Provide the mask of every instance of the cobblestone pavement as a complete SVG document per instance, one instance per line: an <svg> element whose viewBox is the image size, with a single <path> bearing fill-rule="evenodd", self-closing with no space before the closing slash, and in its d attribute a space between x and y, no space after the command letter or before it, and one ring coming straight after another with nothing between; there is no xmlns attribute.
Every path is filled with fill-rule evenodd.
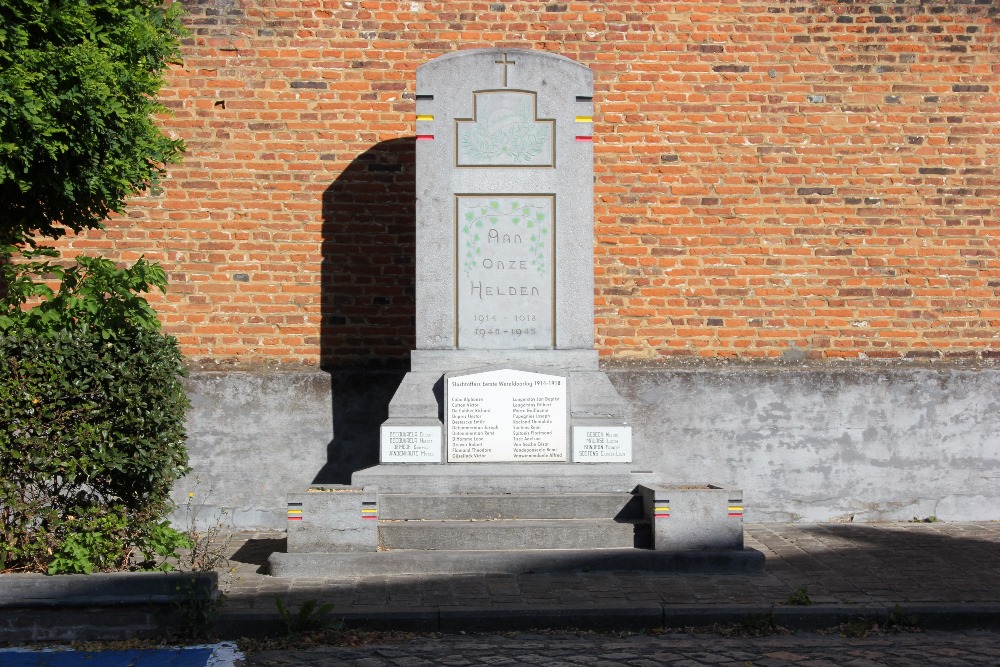
<svg viewBox="0 0 1000 667"><path fill-rule="evenodd" d="M604 572L556 574L366 577L337 580L317 579L281 579L262 575L264 564L271 552L284 550L284 533L242 533L230 544L232 570L220 578L220 586L227 595L226 610L273 610L275 594L290 602L312 599L335 603L338 612L355 609L442 608L457 606L500 608L518 605L555 605L582 608L618 603L705 604L773 604L786 602L791 593L804 586L814 604L977 603L1000 604L1000 522L961 523L809 524L753 524L746 526L746 546L760 550L767 557L766 573L755 575L677 575L665 573Z"/></svg>
<svg viewBox="0 0 1000 667"><path fill-rule="evenodd" d="M1000 634L985 632L925 632L857 638L812 634L774 636L759 638L737 638L690 634L641 635L622 637L582 634L445 635L438 638L419 638L405 643L369 645L360 647L332 647L264 652L248 656L246 667L330 667L346 665L361 667L415 667L442 665L458 667L484 665L586 666L591 667L633 666L637 667L669 665L679 667L709 666L812 667L848 667L953 665L958 666L981 665L994 667L1000 663Z"/></svg>

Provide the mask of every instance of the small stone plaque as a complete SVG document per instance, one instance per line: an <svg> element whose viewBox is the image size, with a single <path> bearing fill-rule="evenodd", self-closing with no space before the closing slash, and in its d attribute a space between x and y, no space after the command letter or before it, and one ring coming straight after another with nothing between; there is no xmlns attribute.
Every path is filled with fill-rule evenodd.
<svg viewBox="0 0 1000 667"><path fill-rule="evenodd" d="M554 120L536 119L536 92L499 90L474 93L475 119L456 119L456 166L490 166L525 167L554 166Z"/></svg>
<svg viewBox="0 0 1000 667"><path fill-rule="evenodd" d="M458 347L462 349L548 349L553 347L554 338L553 311L553 228L553 198L549 196L459 196L456 200L458 257L457 296Z"/></svg>
<svg viewBox="0 0 1000 667"><path fill-rule="evenodd" d="M448 462L502 462L567 461L567 377L504 369L494 371L448 377L446 386Z"/></svg>
<svg viewBox="0 0 1000 667"><path fill-rule="evenodd" d="M408 426L382 425L380 434L381 458L381 463L441 463L441 444L442 434L440 426Z"/></svg>
<svg viewBox="0 0 1000 667"><path fill-rule="evenodd" d="M632 429L628 426L611 427L603 426L597 427L575 426L573 430L573 460L578 463L595 462L632 462Z"/></svg>

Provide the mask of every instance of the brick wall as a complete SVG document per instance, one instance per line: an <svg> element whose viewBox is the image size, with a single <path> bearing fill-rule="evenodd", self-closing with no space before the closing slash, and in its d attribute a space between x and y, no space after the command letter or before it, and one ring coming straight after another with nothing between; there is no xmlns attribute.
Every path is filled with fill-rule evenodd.
<svg viewBox="0 0 1000 667"><path fill-rule="evenodd" d="M435 57L458 48L498 47L544 49L565 54L595 70L596 339L603 356L649 360L677 357L875 357L939 358L1000 356L1000 41L1000 7L985 1L696 0L687 2L314 2L287 0L187 0L191 35L162 98L173 114L163 124L189 146L184 163L171 169L163 194L138 199L108 230L67 241L75 249L131 259L143 253L168 268L172 290L156 303L166 325L194 360L346 363L404 357L413 344L413 199L414 69Z"/></svg>

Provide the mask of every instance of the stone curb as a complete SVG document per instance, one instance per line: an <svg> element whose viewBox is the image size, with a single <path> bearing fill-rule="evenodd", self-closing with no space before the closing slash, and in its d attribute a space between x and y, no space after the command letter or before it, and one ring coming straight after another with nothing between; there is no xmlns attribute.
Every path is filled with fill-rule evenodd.
<svg viewBox="0 0 1000 667"><path fill-rule="evenodd" d="M433 550L329 553L273 553L268 561L270 575L280 578L325 578L348 577L359 572L380 576L417 575L563 573L628 571L686 574L759 574L765 571L765 555L754 548L695 551L659 551L639 549L570 549L527 551L471 551Z"/></svg>
<svg viewBox="0 0 1000 667"><path fill-rule="evenodd" d="M9 608L92 606L113 606L134 604L169 603L186 596L206 593L213 597L218 597L218 572L183 573L179 572L131 572L127 573L95 573L86 575L4 574L0 580L4 584L0 589L0 609Z"/></svg>
<svg viewBox="0 0 1000 667"><path fill-rule="evenodd" d="M488 632L539 629L626 630L649 630L666 627L675 628L732 625L766 628L772 624L792 631L816 631L863 619L884 628L892 616L901 613L906 623L924 629L949 630L1000 629L1000 604L956 603L908 603L897 605L821 605L799 606L760 604L666 604L638 602L590 607L517 605L477 607L472 606L399 608L390 611L380 607L333 614L332 618L343 621L348 628L370 630L389 630L419 632ZM278 614L255 612L222 612L215 626L221 638L228 639L282 635L287 630Z"/></svg>
<svg viewBox="0 0 1000 667"><path fill-rule="evenodd" d="M384 607L358 608L331 616L344 622L348 628L379 631L440 632L490 632L541 629L622 630L641 631L666 627L673 628L744 625L751 631L766 631L773 625L796 631L813 631L834 627L861 618L884 627L892 616L901 614L906 623L924 629L947 630L1000 630L1000 604L924 603L899 604L899 609L883 605L816 605L800 607L764 604L665 604L641 602L585 607L566 605L538 606L532 605L415 607L390 609ZM78 599L75 604L29 604L0 608L0 640L9 642L67 640L102 640L160 636L168 620L169 605L151 605L140 600L101 605L96 598L89 605ZM215 630L221 639L258 638L286 635L287 627L276 611L223 611L215 619Z"/></svg>

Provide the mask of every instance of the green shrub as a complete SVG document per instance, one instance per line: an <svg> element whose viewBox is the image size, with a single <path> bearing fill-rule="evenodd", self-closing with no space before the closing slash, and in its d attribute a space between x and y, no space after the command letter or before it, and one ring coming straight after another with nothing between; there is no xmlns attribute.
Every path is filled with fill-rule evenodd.
<svg viewBox="0 0 1000 667"><path fill-rule="evenodd" d="M64 272L58 293L26 280L29 273L53 269L46 265L8 264L4 267L9 288L0 321L0 571L84 572L113 570L128 566L133 549L139 549L147 565L185 545L185 538L162 519L173 508L169 495L174 481L187 472L184 413L188 403L179 379L185 369L175 340L162 334L147 302L135 293L163 286L163 272L148 265L119 269L106 260L84 260ZM28 292L42 296L43 302L28 310L20 308Z"/></svg>
<svg viewBox="0 0 1000 667"><path fill-rule="evenodd" d="M121 212L129 195L156 186L167 165L178 161L184 144L166 135L154 117L164 109L156 99L169 64L179 60L179 40L184 33L179 2L167 6L159 0L0 0L0 200L3 204L0 244L31 245L33 237L56 238L69 231L100 228L112 212Z"/></svg>

